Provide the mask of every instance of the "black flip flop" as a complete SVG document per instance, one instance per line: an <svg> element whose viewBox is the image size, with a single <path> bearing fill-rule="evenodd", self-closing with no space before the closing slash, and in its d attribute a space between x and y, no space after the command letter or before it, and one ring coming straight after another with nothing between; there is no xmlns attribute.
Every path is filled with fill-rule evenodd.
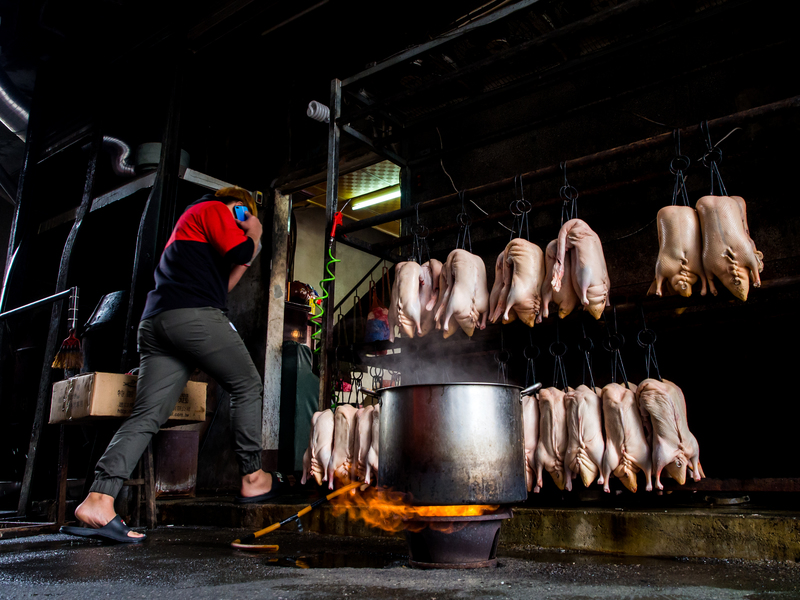
<svg viewBox="0 0 800 600"><path fill-rule="evenodd" d="M131 543L135 544L142 543L147 537L131 537L127 535L131 530L118 514L113 519L103 527L95 528L68 526L62 526L59 531L65 534L83 537L99 539L105 541L112 541L122 543Z"/></svg>
<svg viewBox="0 0 800 600"><path fill-rule="evenodd" d="M270 492L256 496L250 497L236 496L234 500L235 504L250 504L261 503L276 498L282 494L287 484L285 482L281 473L277 472L271 472L272 478L272 486Z"/></svg>

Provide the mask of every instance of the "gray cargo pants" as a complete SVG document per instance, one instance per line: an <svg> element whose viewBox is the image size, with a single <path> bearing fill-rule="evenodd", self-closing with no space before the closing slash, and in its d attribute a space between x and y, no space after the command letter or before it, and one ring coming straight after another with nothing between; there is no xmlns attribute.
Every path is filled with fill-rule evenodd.
<svg viewBox="0 0 800 600"><path fill-rule="evenodd" d="M206 307L168 310L140 322L138 333L140 365L136 400L131 414L116 433L96 467L95 480L90 490L116 497L125 479L129 478L151 438L168 419L193 370L198 367L216 380L231 397L230 416L234 448L241 476L261 469L261 408L262 386L261 379L241 338L225 315L218 309Z"/></svg>

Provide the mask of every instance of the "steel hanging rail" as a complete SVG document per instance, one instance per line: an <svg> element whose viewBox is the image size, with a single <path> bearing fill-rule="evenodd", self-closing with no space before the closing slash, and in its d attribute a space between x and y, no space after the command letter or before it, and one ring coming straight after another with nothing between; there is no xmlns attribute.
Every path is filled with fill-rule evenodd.
<svg viewBox="0 0 800 600"><path fill-rule="evenodd" d="M460 201L460 194L453 193L412 206L344 225L337 230L337 234L342 235L416 215L417 206L420 213L427 213ZM672 144L672 133L670 132L567 161L571 169L591 167L615 159L639 153L645 150ZM708 121L709 127L728 127L788 109L800 107L800 95L791 98ZM516 177L511 177L464 190L465 198L472 199L485 196L513 188ZM555 176L560 172L559 163L520 175L524 184ZM681 129L681 136L693 135L700 132L699 124Z"/></svg>

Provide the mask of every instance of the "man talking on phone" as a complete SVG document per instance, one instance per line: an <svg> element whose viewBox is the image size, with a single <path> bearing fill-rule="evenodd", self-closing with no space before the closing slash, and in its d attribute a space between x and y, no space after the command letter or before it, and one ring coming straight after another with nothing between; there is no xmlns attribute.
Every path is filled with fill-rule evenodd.
<svg viewBox="0 0 800 600"><path fill-rule="evenodd" d="M188 207L178 220L155 271L155 289L149 293L138 331L140 362L136 401L132 413L116 433L96 467L94 482L87 497L74 513L85 527L63 527L63 533L130 543L142 542L145 536L129 529L114 510L114 501L124 482L131 474L152 437L167 420L194 369L198 367L215 379L230 395L232 439L241 477L240 495L235 499L239 503L261 502L277 496L283 484L280 474L261 471L261 379L240 336L226 316L228 292L235 286L259 251L262 229L254 199L248 191L237 187L226 187L204 196Z"/></svg>

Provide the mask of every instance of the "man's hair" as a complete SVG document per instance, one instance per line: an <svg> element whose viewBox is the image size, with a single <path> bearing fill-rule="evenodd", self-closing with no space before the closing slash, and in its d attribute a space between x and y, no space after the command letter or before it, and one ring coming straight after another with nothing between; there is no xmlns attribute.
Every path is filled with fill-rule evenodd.
<svg viewBox="0 0 800 600"><path fill-rule="evenodd" d="M248 210L253 216L257 216L257 207L254 199L251 193L243 188L236 186L220 188L215 194L215 196L221 198L225 203L229 203L237 201L241 201L246 205Z"/></svg>

